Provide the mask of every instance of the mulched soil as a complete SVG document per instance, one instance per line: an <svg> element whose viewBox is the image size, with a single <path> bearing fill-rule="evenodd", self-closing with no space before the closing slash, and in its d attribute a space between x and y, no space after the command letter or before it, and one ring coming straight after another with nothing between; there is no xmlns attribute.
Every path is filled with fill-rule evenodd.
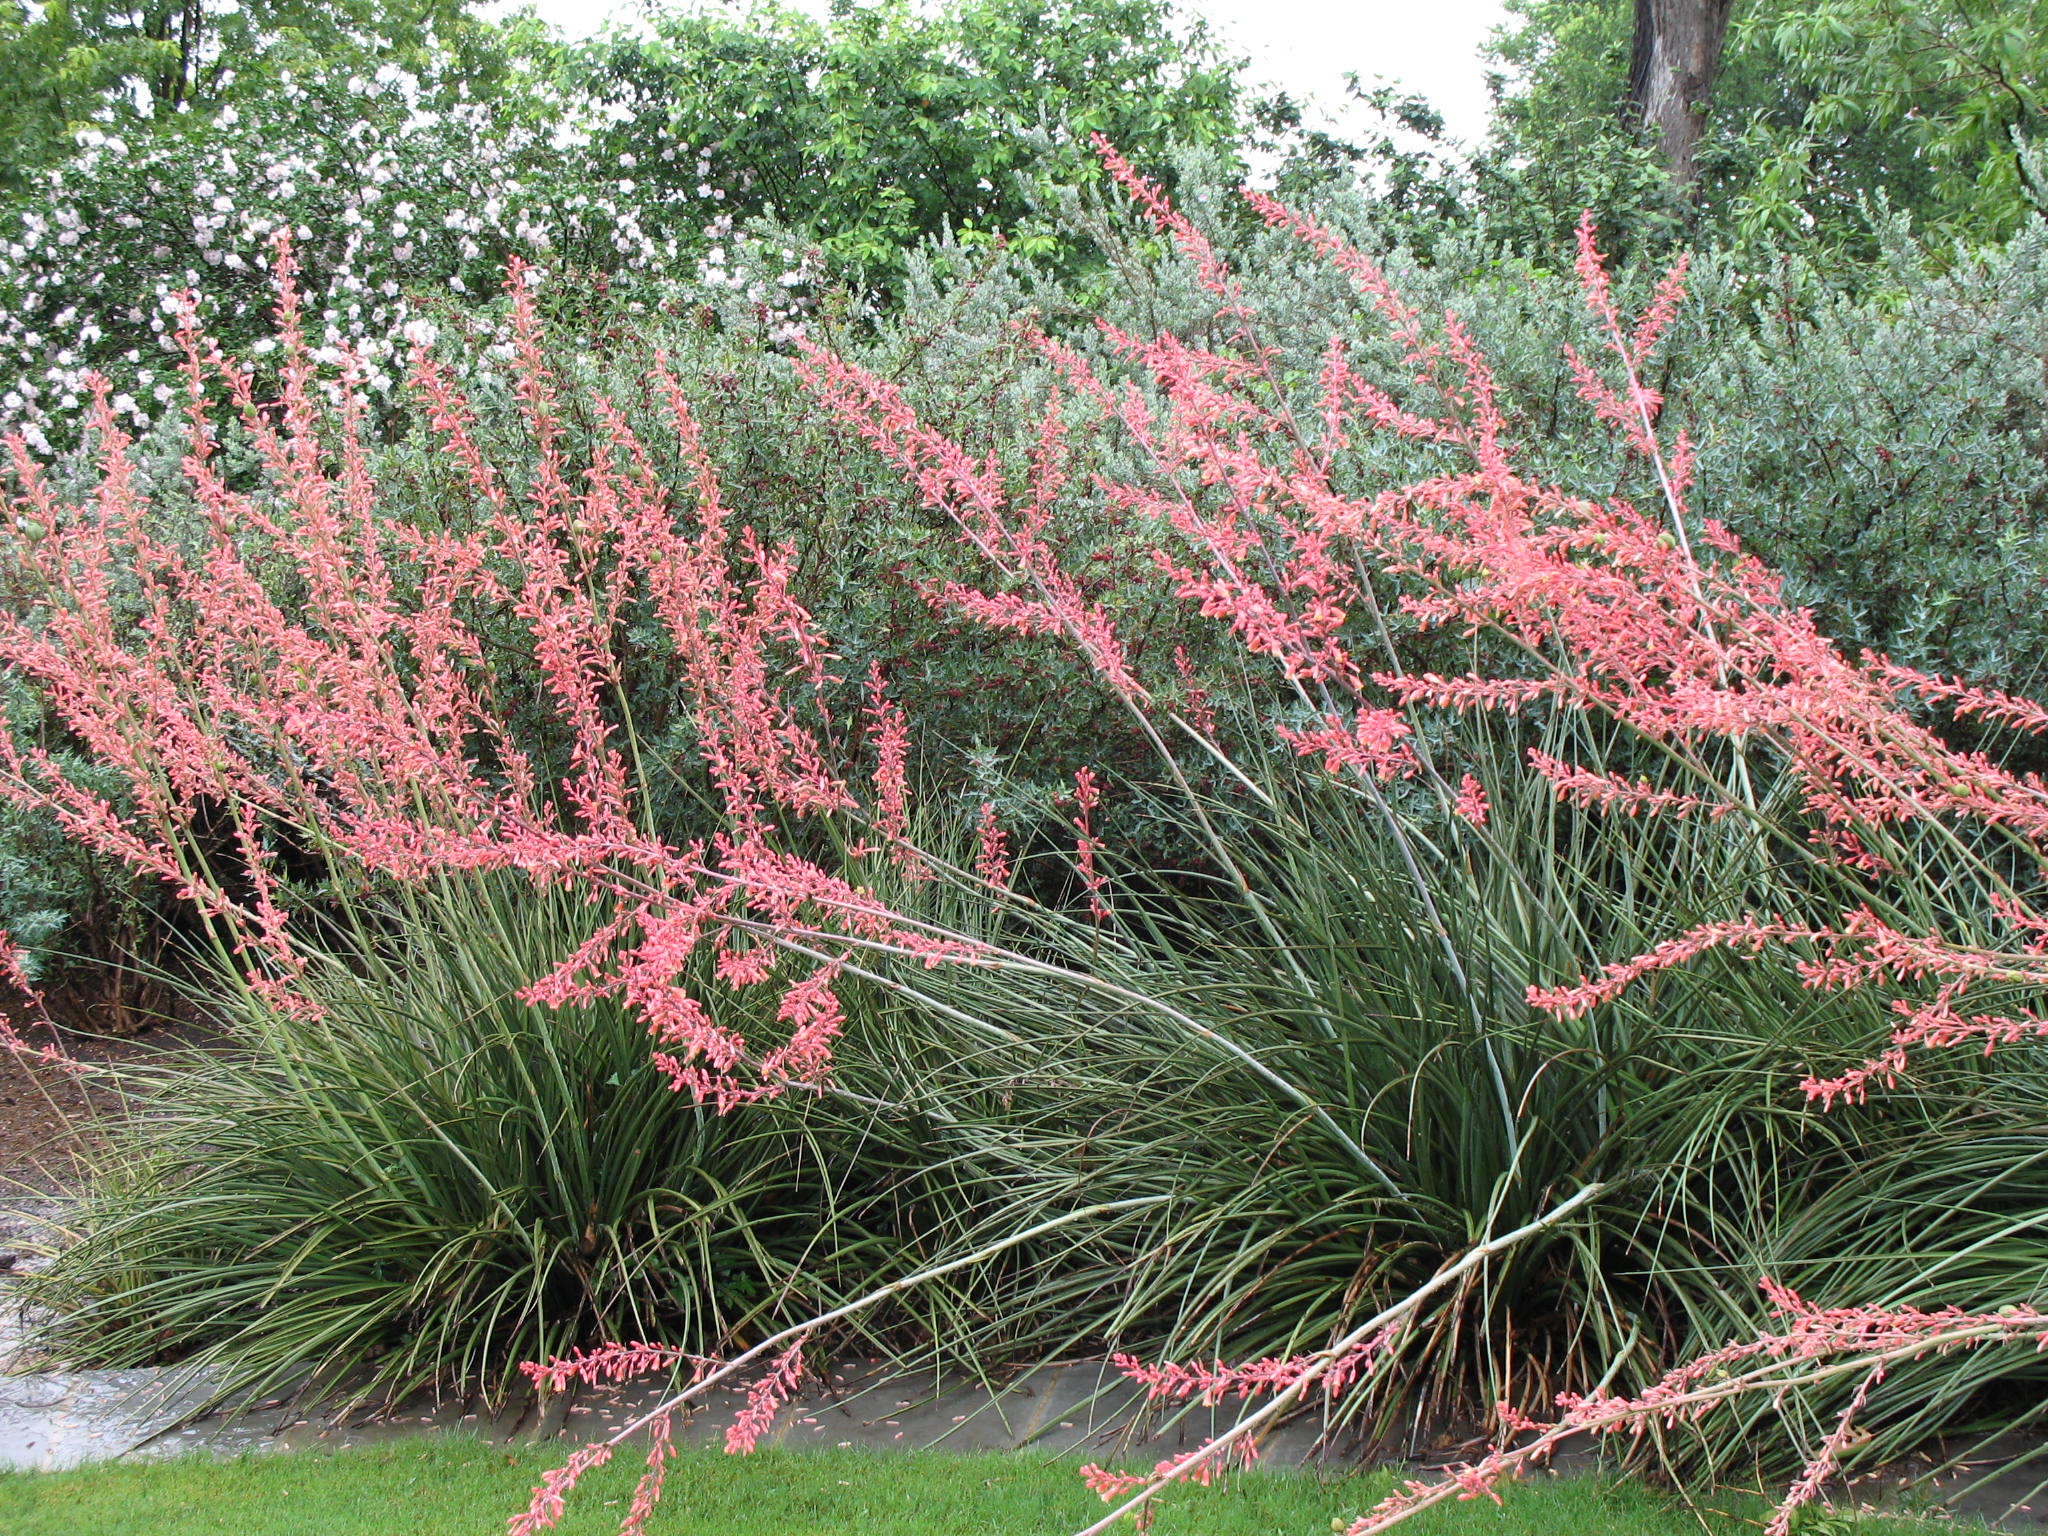
<svg viewBox="0 0 2048 1536"><path fill-rule="evenodd" d="M111 1122L120 1112L120 1095L102 1079L12 1052L0 1051L0 1205L22 1195L74 1195L82 1191L86 1176L79 1160L103 1145ZM89 1067L116 1067L204 1041L209 1032L194 1024L173 1022L146 1026L130 1036L114 1036L57 1028L53 1038L67 1058ZM16 1025L24 1039L37 1048L53 1041L51 1025L23 1020Z"/></svg>

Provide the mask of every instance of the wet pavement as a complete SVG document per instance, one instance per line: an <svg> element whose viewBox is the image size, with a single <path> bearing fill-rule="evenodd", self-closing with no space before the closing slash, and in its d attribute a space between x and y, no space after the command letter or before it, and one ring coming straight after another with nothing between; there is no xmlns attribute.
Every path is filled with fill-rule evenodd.
<svg viewBox="0 0 2048 1536"><path fill-rule="evenodd" d="M7 1276L33 1272L64 1239L62 1203L17 1201L0 1218L0 1378L0 1470L56 1470L91 1461L208 1450L217 1454L373 1443L436 1430L462 1430L495 1442L602 1439L662 1402L669 1388L664 1378L517 1400L496 1410L471 1400L423 1400L390 1414L335 1421L288 1395L232 1403L226 1410L202 1412L217 1378L183 1369L80 1370L33 1357L33 1324L8 1297ZM1164 1426L1143 1411L1142 1394L1103 1362L1045 1363L991 1382L902 1371L875 1360L842 1360L831 1365L780 1413L762 1443L788 1447L1010 1449L1027 1447L1054 1454L1165 1456L1198 1444L1234 1422L1238 1405L1191 1412ZM744 1383L716 1390L676 1422L678 1441L719 1443L746 1400ZM1275 1465L1297 1465L1316 1455L1321 1427L1308 1418L1264 1436L1262 1460Z"/></svg>
<svg viewBox="0 0 2048 1536"><path fill-rule="evenodd" d="M1234 1406L1192 1416L1164 1429L1140 1413L1142 1395L1101 1362L1040 1365L998 1384L907 1375L874 1361L844 1361L782 1411L760 1443L789 1448L946 1448L968 1451L1032 1448L1047 1453L1166 1455L1201 1442L1232 1422ZM497 1442L557 1439L579 1443L608 1437L665 1400L666 1382L646 1381L521 1403L495 1413L473 1404L421 1402L413 1411L340 1424L302 1416L284 1402L164 1426L117 1454L164 1454L201 1447L225 1454L257 1449L364 1444L437 1429L465 1430ZM731 1390L717 1389L676 1423L678 1442L718 1444L746 1401L744 1382ZM1312 1457L1319 1437L1314 1425L1305 1423L1266 1436L1264 1459L1284 1466Z"/></svg>

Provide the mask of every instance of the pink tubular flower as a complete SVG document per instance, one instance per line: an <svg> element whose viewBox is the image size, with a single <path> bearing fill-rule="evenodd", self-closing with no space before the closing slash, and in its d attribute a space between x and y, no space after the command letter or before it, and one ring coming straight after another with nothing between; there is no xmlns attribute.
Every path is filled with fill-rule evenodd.
<svg viewBox="0 0 2048 1536"><path fill-rule="evenodd" d="M1490 808L1483 784L1475 775L1468 771L1463 774L1454 806L1457 815L1475 827L1485 827L1489 816Z"/></svg>
<svg viewBox="0 0 2048 1536"><path fill-rule="evenodd" d="M727 1430L726 1449L731 1454L750 1453L771 1425L780 1406L790 1398L803 1373L803 1339L795 1344L775 1361L764 1376L749 1388L746 1406Z"/></svg>
<svg viewBox="0 0 2048 1536"><path fill-rule="evenodd" d="M920 423L896 385L807 341L799 341L798 375L836 416L854 426L877 451L899 466L927 504L952 520L964 540L1012 590L990 593L952 583L943 588L943 600L963 614L996 628L1024 634L1064 635L1076 644L1105 684L1133 701L1149 698L1136 676L1110 616L1063 567L1044 535L1045 506L1039 499L1019 513L993 464L982 464L942 434ZM1057 397L1047 411L1044 442L1057 440ZM1040 454L1041 474L1056 473L1056 455Z"/></svg>
<svg viewBox="0 0 2048 1536"><path fill-rule="evenodd" d="M1148 1400L1197 1398L1204 1407L1213 1407L1229 1396L1247 1399L1286 1391L1303 1378L1315 1357L1307 1356L1262 1359L1235 1366L1196 1362L1149 1365L1129 1355L1117 1354L1110 1361L1125 1377L1146 1387ZM1324 1368L1314 1384L1327 1397L1338 1397L1382 1359L1398 1338L1398 1328L1390 1327L1335 1359Z"/></svg>
<svg viewBox="0 0 2048 1536"><path fill-rule="evenodd" d="M1957 1014L1951 1003L1961 990L1951 987L1934 1003L1917 1006L1904 999L1895 1000L1892 1007L1904 1020L1893 1032L1891 1044L1880 1054L1833 1078L1806 1077L1800 1085L1808 1100L1831 1109L1836 1102L1862 1103L1873 1084L1894 1085L1907 1069L1908 1052L1915 1047L1937 1049L1964 1043L1980 1043L1985 1053L2025 1039L2048 1036L2048 1020L2032 1010L2014 1014Z"/></svg>
<svg viewBox="0 0 2048 1536"><path fill-rule="evenodd" d="M574 1382L593 1386L621 1381L671 1368L693 1357L670 1346L638 1342L627 1344L608 1344L587 1352L578 1348L570 1357L521 1364L521 1371L535 1386L559 1392Z"/></svg>
<svg viewBox="0 0 2048 1536"><path fill-rule="evenodd" d="M895 861L911 879L930 879L932 874L922 858L905 841L908 830L907 797L907 723L901 708L886 697L879 663L871 665L868 687L868 733L876 755L874 781L876 793L875 828L884 838Z"/></svg>
<svg viewBox="0 0 2048 1536"><path fill-rule="evenodd" d="M2048 859L2048 784L1948 746L1911 713L1923 700L2015 730L2048 731L2048 709L2030 700L1841 653L1725 528L1688 510L1692 445L1660 434L1661 394L1644 380L1685 298L1685 262L1673 266L1633 322L1621 315L1590 219L1578 231L1576 269L1602 350L1567 355L1580 395L1654 477L1658 507L1587 497L1533 481L1517 468L1491 367L1456 314L1429 329L1374 262L1330 230L1254 192L1251 207L1348 277L1387 326L1413 377L1408 404L1358 375L1340 338L1325 348L1316 412L1298 412L1254 339L1243 293L1197 229L1108 145L1097 145L1112 176L1190 262L1217 304L1216 348L1102 328L1109 346L1150 388L1105 380L1090 360L1051 338L1033 338L1060 376L1023 495L1013 495L995 469L919 422L894 386L813 349L804 376L828 407L894 461L988 565L992 588L947 587L957 611L997 629L1067 636L1134 712L1155 704L1103 608L1059 562L1049 511L1067 484L1065 396L1088 406L1150 466L1145 474L1098 478L1094 490L1114 516L1144 518L1160 535L1153 559L1176 593L1270 661L1316 723L1281 728L1281 738L1332 773L1389 781L1422 773L1412 709L1549 709L1600 716L1689 769L1681 788L1533 753L1529 764L1575 806L1612 815L1719 818L1756 812L1698 767L1724 753L1764 766L1792 792L1796 839L1846 876L1884 877L1894 829L1932 823L2001 842L2021 861ZM1545 665L1532 675L1367 673L1350 650L1352 612L1379 603L1374 580L1404 581L1396 607L1422 628L1491 633ZM1832 924L1816 918L1769 935L1681 935L1602 967L1602 981L1544 994L1569 1011L1609 1002L1634 981L1712 949L1811 944L1837 953L1809 984L1838 985L1850 954L1883 946L1853 906ZM1971 988L2031 984L2025 955L1987 966L1928 933L1915 945L1918 974L1960 983L1951 1011L1978 1024L1915 1030L1818 1099L1829 1103L1894 1076L1902 1053L1944 1040L2018 1038L2027 1018L2007 1006L1962 1007ZM1349 491L1336 469L1360 431L1417 439L1463 458L1431 479L1366 495ZM1875 958L1856 969L1860 986L1908 982L1908 971Z"/></svg>
<svg viewBox="0 0 2048 1536"><path fill-rule="evenodd" d="M787 1041L763 1058L759 1071L765 1080L815 1088L831 1064L832 1042L839 1036L845 1019L833 984L840 974L838 962L824 966L787 988L777 1014L778 1021L792 1026Z"/></svg>
<svg viewBox="0 0 2048 1536"><path fill-rule="evenodd" d="M0 1051L32 1058L41 1063L72 1074L82 1073L85 1069L65 1052L56 1026L47 1013L42 994L29 979L19 950L8 933L0 928L0 979L31 1007L49 1029L52 1043L39 1047L30 1044L6 1011L0 1009Z"/></svg>
<svg viewBox="0 0 2048 1536"><path fill-rule="evenodd" d="M1869 671L1909 692L1948 704L1957 715L1976 717L2031 734L2048 734L2048 708L2033 700L1996 690L1970 685L1960 679L1945 679L1899 667L1871 653L1865 653L1864 664Z"/></svg>
<svg viewBox="0 0 2048 1536"><path fill-rule="evenodd" d="M670 1415L660 1415L649 1428L649 1447L644 1471L635 1488L627 1513L619 1529L618 1536L644 1536L646 1525L663 1493L668 1462L675 1454L672 1438L672 1424Z"/></svg>
<svg viewBox="0 0 2048 1536"><path fill-rule="evenodd" d="M1334 775L1349 770L1379 780L1412 775L1419 767L1407 740L1413 730L1401 714L1388 710L1362 710L1349 723L1332 716L1320 730L1278 728L1279 734L1302 756L1323 756L1326 769Z"/></svg>
<svg viewBox="0 0 2048 1536"><path fill-rule="evenodd" d="M1865 1405L1871 1389L1883 1380L1886 1368L1880 1363L1873 1366L1858 1385L1830 1433L1776 1508L1763 1536L1788 1536L1795 1511L1819 1496L1826 1482L1837 1470L1842 1452L1850 1443L1856 1429L1855 1421Z"/></svg>
<svg viewBox="0 0 2048 1536"><path fill-rule="evenodd" d="M546 1474L526 1510L509 1521L510 1536L529 1536L560 1522L568 1496L586 1472L607 1462L629 1435L645 1428L649 1439L648 1455L618 1536L641 1536L663 1490L668 1462L674 1457L673 1418L685 1400L737 1366L688 1355L665 1345L609 1344L592 1351L577 1350L569 1357L522 1365L521 1370L537 1386L559 1391L574 1383L602 1385L688 1363L693 1367L689 1387L637 1421L618 1430L610 1440L580 1448L564 1467ZM746 1403L727 1432L726 1447L729 1454L751 1453L799 1382L803 1371L802 1351L809 1334L803 1333L748 1390Z"/></svg>
<svg viewBox="0 0 2048 1536"><path fill-rule="evenodd" d="M562 1467L549 1470L534 1491L528 1508L508 1520L508 1536L531 1536L557 1526L566 1512L566 1500L587 1472L607 1463L613 1456L615 1448L607 1443L579 1447Z"/></svg>
<svg viewBox="0 0 2048 1536"><path fill-rule="evenodd" d="M1645 781L1630 782L1618 775L1593 772L1558 760L1532 747L1527 754L1531 766L1555 787L1558 797L1582 806L1623 811L1627 814L1667 814L1680 818L1708 806L1706 799L1701 795L1660 790ZM1715 813L1725 808L1713 807Z"/></svg>
<svg viewBox="0 0 2048 1536"><path fill-rule="evenodd" d="M1200 280L1209 291L1227 299L1235 297L1235 289L1207 241L1152 183L1138 173L1103 133L1094 132L1089 139L1108 172L1177 243L1186 257L1195 265Z"/></svg>
<svg viewBox="0 0 2048 1536"><path fill-rule="evenodd" d="M992 802L985 802L981 808L978 822L975 873L990 887L1006 891L1013 875L1006 834L998 822L996 808Z"/></svg>
<svg viewBox="0 0 2048 1536"><path fill-rule="evenodd" d="M96 459L71 494L10 438L12 511L44 532L8 543L25 600L0 615L0 665L39 688L61 729L122 791L0 731L0 795L176 893L230 941L252 995L284 1013L317 1011L282 864L292 845L379 881L494 871L575 889L600 907L599 932L521 994L548 1008L619 998L645 1023L655 1066L719 1113L830 1086L841 976L870 954L932 966L983 960L990 951L892 910L833 850L878 837L910 872L907 721L872 670L866 711L842 730L830 644L799 598L797 554L736 525L680 381L660 358L645 381L665 441L651 448L610 399L574 401L593 438L573 453L529 286L512 268L510 388L530 452L517 476L496 465L455 373L421 351L413 385L475 520L465 532L405 526L381 513L367 424L345 372L332 406L302 328L289 244L280 244L276 396L181 320L191 538L167 539L103 381L93 382ZM1153 678L1099 582L1067 566L1069 504L1144 533L1146 578L1264 662L1287 710L1276 739L1390 804L1393 781L1436 777L1425 712L1526 711L1598 720L1625 763L1673 762L1686 788L1534 753L1527 766L1577 809L1615 817L1737 818L1826 873L1827 908L1696 923L1527 1001L1572 1018L1713 951L1751 958L1779 950L1810 989L1876 989L1899 1020L1877 1055L1804 1091L1827 1108L1898 1080L1919 1050L1997 1047L2048 1035L2048 915L1998 882L2048 863L2048 782L1952 747L1923 718L1928 705L2003 729L2048 732L2048 707L1840 650L1726 529L1690 510L1691 445L1662 434L1652 355L1684 302L1681 262L1631 324L1621 313L1589 220L1579 230L1577 271L1601 349L1567 356L1579 395L1654 484L1654 505L1540 483L1519 469L1494 372L1456 314L1426 325L1371 257L1259 193L1250 206L1350 280L1384 325L1412 378L1394 388L1361 377L1341 337L1323 350L1312 394L1277 373L1240 287L1194 224L1100 140L1108 171L1191 263L1216 312L1202 342L1103 328L1095 353L1026 334L1056 381L1017 476L918 418L897 384L800 337L798 372L829 414L885 457L982 565L937 594L959 617L1007 634L1061 637L1155 740L1164 698L1187 697L1196 731L1214 734L1186 685ZM1478 1498L1567 1433L1636 1433L1705 1414L1739 1395L1854 1377L1849 1408L1781 1509L1777 1530L1835 1469L1884 1370L1932 1351L2048 1340L2041 1313L1814 1307L1766 1281L1776 1330L1687 1361L1635 1397L1563 1396L1549 1425L1502 1410L1501 1425L1534 1438L1397 1494L1352 1529L1377 1530L1443 1497ZM644 625L658 627L718 826L680 847L653 830L624 752L621 657ZM1929 830L1993 874L1951 897L1970 925L1918 923L1884 885ZM1300 1387L1299 1358L1129 1367L1155 1396L1220 1398ZM1396 626L1498 641L1517 665L1448 677L1364 664ZM554 779L494 706L508 634L563 745ZM596 1383L689 1360L664 1346L631 1343L529 1368L537 1384ZM1355 441L1371 433L1426 447L1435 473L1413 484L1360 490ZM801 1339L751 1388L727 1448L755 1446L801 1377ZM1096 922L1106 918L1094 772L1075 774L1075 866ZM553 1527L574 1484L613 1450L579 1449L511 1523L516 1536ZM225 399L264 475L260 493L224 457L208 400ZM1087 1468L1106 1498L1212 1467L1197 1451L1139 1477ZM984 811L976 871L999 900L1014 871L991 809ZM644 1524L668 1459L665 1419L627 1521ZM734 988L778 987L772 1025L761 1007L729 1007ZM1476 825L1491 811L1468 773L1453 808ZM1339 1391L1381 1358L1365 1349L1334 1364ZM1746 788L1751 768L1769 780L1768 818ZM1083 417L1113 451L1071 441Z"/></svg>
<svg viewBox="0 0 2048 1536"><path fill-rule="evenodd" d="M1684 964L1715 949L1745 949L1754 954L1771 942L1787 942L1814 937L1814 933L1749 919L1728 922L1704 924L1627 961L1608 964L1598 980L1584 980L1570 987L1548 989L1532 986L1526 991L1529 1005L1562 1018L1581 1017L1600 1004L1611 1000L1644 976Z"/></svg>
<svg viewBox="0 0 2048 1536"><path fill-rule="evenodd" d="M1184 646L1177 644L1174 649L1174 666L1182 684L1185 712L1189 722L1200 734L1213 740L1218 735L1218 722L1210 701L1210 693L1199 684Z"/></svg>
<svg viewBox="0 0 2048 1536"><path fill-rule="evenodd" d="M1435 1481L1413 1480L1350 1526L1346 1536L1371 1536L1446 1498L1497 1497L1496 1488L1576 1434L1641 1436L1653 1426L1698 1420L1721 1406L1752 1394L1777 1395L1797 1385L1853 1376L1859 1382L1840 1418L1777 1509L1766 1531L1784 1536L1796 1508L1816 1497L1853 1436L1855 1419L1890 1366L1940 1352L2019 1343L2048 1348L2048 1315L2030 1306L2007 1306L1994 1313L1971 1314L1955 1308L1818 1307L1766 1276L1759 1284L1781 1324L1778 1330L1707 1352L1671 1370L1637 1396L1559 1394L1557 1418L1546 1425L1503 1409L1503 1433L1533 1437L1516 1447L1499 1446L1478 1462L1448 1469Z"/></svg>
<svg viewBox="0 0 2048 1536"><path fill-rule="evenodd" d="M1159 1461L1149 1474L1121 1473L1090 1462L1078 1469L1082 1482L1106 1503L1115 1503L1136 1490L1160 1482L1187 1482L1205 1488L1233 1461L1248 1467L1256 1463L1259 1453L1255 1444L1245 1439L1228 1448L1228 1456L1209 1456L1207 1446ZM1149 1530L1155 1517L1155 1506L1147 1503L1131 1515L1132 1526L1139 1531Z"/></svg>
<svg viewBox="0 0 2048 1536"><path fill-rule="evenodd" d="M1107 878L1099 873L1096 866L1096 855L1103 845L1092 836L1092 813L1100 801L1100 791L1094 772L1086 766L1076 770L1074 798L1079 812L1070 822L1076 830L1076 866L1087 892L1091 918L1099 924L1109 913L1101 898L1100 893L1107 883Z"/></svg>
<svg viewBox="0 0 2048 1536"><path fill-rule="evenodd" d="M190 401L185 477L204 531L192 549L159 539L118 422L101 402L97 484L68 504L18 441L9 445L22 510L53 531L18 550L39 595L27 611L0 616L0 662L41 688L65 730L125 785L123 809L44 753L0 735L0 794L54 819L91 848L163 881L231 935L251 993L283 1013L315 1012L277 859L282 837L371 875L412 882L447 871L508 871L576 886L610 911L596 938L526 990L530 1002L563 1008L621 996L647 1021L659 1069L699 1099L727 1110L827 1081L838 1015L828 966L785 983L782 1042L744 1039L710 993L766 982L783 941L825 947L847 938L933 964L969 956L972 946L902 922L870 892L780 844L788 824L859 810L837 766L852 755L832 731L827 645L791 589L795 556L734 527L680 385L658 358L648 383L686 471L673 490L618 407L597 397L590 467L570 477L559 398L528 284L511 272L512 384L535 459L523 482L504 475L484 453L469 404L448 368L419 353L414 383L447 458L474 495L481 521L463 535L417 529L381 512L358 408L346 388L330 410L302 335L289 247L279 247L280 399L258 402L251 376L204 340L188 317L180 330ZM674 656L680 697L726 825L720 834L680 848L649 831L616 739L622 627L652 614ZM492 707L491 668L509 631L532 660L566 743L566 771L550 786ZM867 712L877 757L875 821L905 861L906 721L877 691ZM206 399L223 389L269 476L269 491L246 494L223 473ZM232 856L187 856L200 822L226 829ZM274 595L278 571L300 596L287 606ZM115 601L117 575L135 595Z"/></svg>

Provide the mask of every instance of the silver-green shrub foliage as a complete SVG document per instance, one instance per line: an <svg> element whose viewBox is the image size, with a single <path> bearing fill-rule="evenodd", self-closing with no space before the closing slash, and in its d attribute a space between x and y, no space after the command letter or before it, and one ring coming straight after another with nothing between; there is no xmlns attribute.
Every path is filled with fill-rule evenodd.
<svg viewBox="0 0 2048 1536"><path fill-rule="evenodd" d="M2048 650L2048 230L2032 227L2001 247L1973 250L1923 244L1898 220L1888 227L1885 261L1848 292L1802 257L1770 258L1752 270L1713 250L1691 259L1690 295L1667 352L1667 425L1683 426L1698 448L1699 509L1729 524L1845 646L1881 649L1904 663L2029 689ZM1644 466L1626 461L1576 398L1562 349L1587 350L1593 335L1572 275L1526 261L1488 238L1486 222L1438 236L1425 256L1394 239L1368 197L1339 196L1325 215L1380 259L1410 302L1428 315L1454 309L1496 367L1510 419L1510 438L1543 479L1646 497ZM1163 327L1197 338L1214 329L1214 303L1180 264L1073 195L1067 216L1092 226L1112 257L1091 291L1057 287L1017 270L969 283L942 275L948 252L927 265L888 334L924 337L919 367L930 381L968 379L1003 349L1005 322L1028 312L1102 351L1088 319L1095 314L1144 335ZM1344 284L1282 238L1248 228L1214 180L1189 167L1189 209L1233 260L1282 368L1311 400L1322 348L1339 333L1390 382L1404 377L1393 349ZM1360 488L1401 483L1428 469L1428 448L1386 440L1361 457ZM1621 275L1622 291L1640 296L1663 270L1642 265Z"/></svg>
<svg viewBox="0 0 2048 1536"><path fill-rule="evenodd" d="M668 262L643 233L709 209L635 209L632 169L576 163L550 241L581 231L573 268L607 264L628 281L597 292L548 277L564 373L640 410L645 366L658 347L686 379L741 517L829 556L802 574L852 678L876 662L925 732L927 765L953 764L952 787L1023 806L1052 792L1080 761L1102 762L1114 711L1090 705L1086 673L1054 642L1001 644L960 632L923 597L968 558L916 497L793 386L786 341L798 323L898 380L935 424L1021 468L1051 374L1020 332L1035 324L1103 357L1096 315L1135 332L1215 335L1214 302L1180 261L1107 199L1070 187L1048 211L1067 237L1101 249L1102 265L1059 277L985 243L931 242L907 260L901 301L881 309L854 293L799 301L789 288L812 233L756 222L721 239L720 263ZM1793 256L1748 271L1712 251L1699 256L1660 387L1700 450L1698 506L1734 527L1845 644L1886 650L1905 663L2028 690L2048 649L2048 278L2041 230L1976 253L1930 248L1893 225L1883 266L1848 293ZM342 161L282 182L261 171L255 199L318 199L262 216L301 220L309 248L357 253L330 269L338 284L368 283L355 316L327 290L314 309L316 342L336 348L376 337L378 368L396 374L407 333L467 359L466 381L489 412L502 314L483 295L490 263L520 248L524 203L471 201L490 236L456 227L467 168L423 152L442 138L512 133L460 114L380 128L412 145L397 162L366 153L358 170L404 174L351 191ZM1518 256L1476 224L1432 231L1425 252L1368 195L1336 194L1323 213L1381 260L1418 309L1458 312L1497 367L1514 440L1543 479L1643 496L1650 488L1575 397L1562 348L1592 341L1572 276ZM1181 199L1236 267L1280 369L1309 398L1333 331L1389 382L1405 376L1394 349L1342 281L1246 217L1210 157L1188 155L1179 168ZM1135 605L1123 620L1151 677L1170 692L1178 646L1199 670L1222 662L1204 626L1144 579L1151 530L1118 525L1078 494L1060 512L1068 557ZM446 468L394 388L385 422L390 484L412 487L390 515L439 523L468 514ZM164 376L161 294L126 292L113 265L65 278L67 324L137 330L136 364ZM205 238L222 259L193 264L232 340L252 341L262 293L251 265L260 231L236 214ZM0 857L21 868L10 919L53 936L77 882L45 877L41 843L0 826ZM637 727L654 763L688 759L668 706L664 657L636 642L627 669ZM81 355L54 381L48 336L13 336L6 354L17 421L76 383ZM1358 490L1410 482L1431 470L1429 447L1386 438L1355 456ZM411 239L431 243L437 298L384 275ZM168 205L198 248L198 183L220 177L195 161ZM449 192L400 237L392 198L427 205L423 177L446 174ZM362 111L407 111L405 81L357 82ZM141 188L151 176L100 146L94 174ZM523 152L569 155L574 140L528 135ZM1105 436L1087 450L1113 472L1124 446ZM1625 300L1660 274L1643 267L1620 275ZM43 326L18 307L0 327ZM12 254L17 286L35 262ZM343 217L375 207L372 226Z"/></svg>
<svg viewBox="0 0 2048 1536"><path fill-rule="evenodd" d="M1712 507L1788 578L1840 641L1887 651L1911 666L1962 673L2037 692L2048 655L2048 360L2048 232L2036 223L2002 247L1980 252L1925 250L1895 224L1880 281L1860 298L1825 291L1822 274L1790 263L1747 295L1726 272L1715 275L1720 293L1751 300L1751 323L1702 341L1678 403L1704 445L1701 473Z"/></svg>

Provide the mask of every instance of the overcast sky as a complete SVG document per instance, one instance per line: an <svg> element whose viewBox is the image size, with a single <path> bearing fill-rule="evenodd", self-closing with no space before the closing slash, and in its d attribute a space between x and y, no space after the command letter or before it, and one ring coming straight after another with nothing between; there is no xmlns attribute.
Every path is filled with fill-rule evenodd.
<svg viewBox="0 0 2048 1536"><path fill-rule="evenodd" d="M1241 53L1251 57L1253 82L1281 87L1294 95L1333 105L1342 101L1344 74L1397 81L1424 95L1445 115L1452 136L1472 141L1484 132L1487 103L1478 48L1490 29L1503 20L1500 0L1179 0L1180 8L1204 16ZM557 27L578 36L594 31L608 18L628 19L639 8L630 0L530 0L536 10ZM823 15L828 0L795 0L802 7Z"/></svg>

